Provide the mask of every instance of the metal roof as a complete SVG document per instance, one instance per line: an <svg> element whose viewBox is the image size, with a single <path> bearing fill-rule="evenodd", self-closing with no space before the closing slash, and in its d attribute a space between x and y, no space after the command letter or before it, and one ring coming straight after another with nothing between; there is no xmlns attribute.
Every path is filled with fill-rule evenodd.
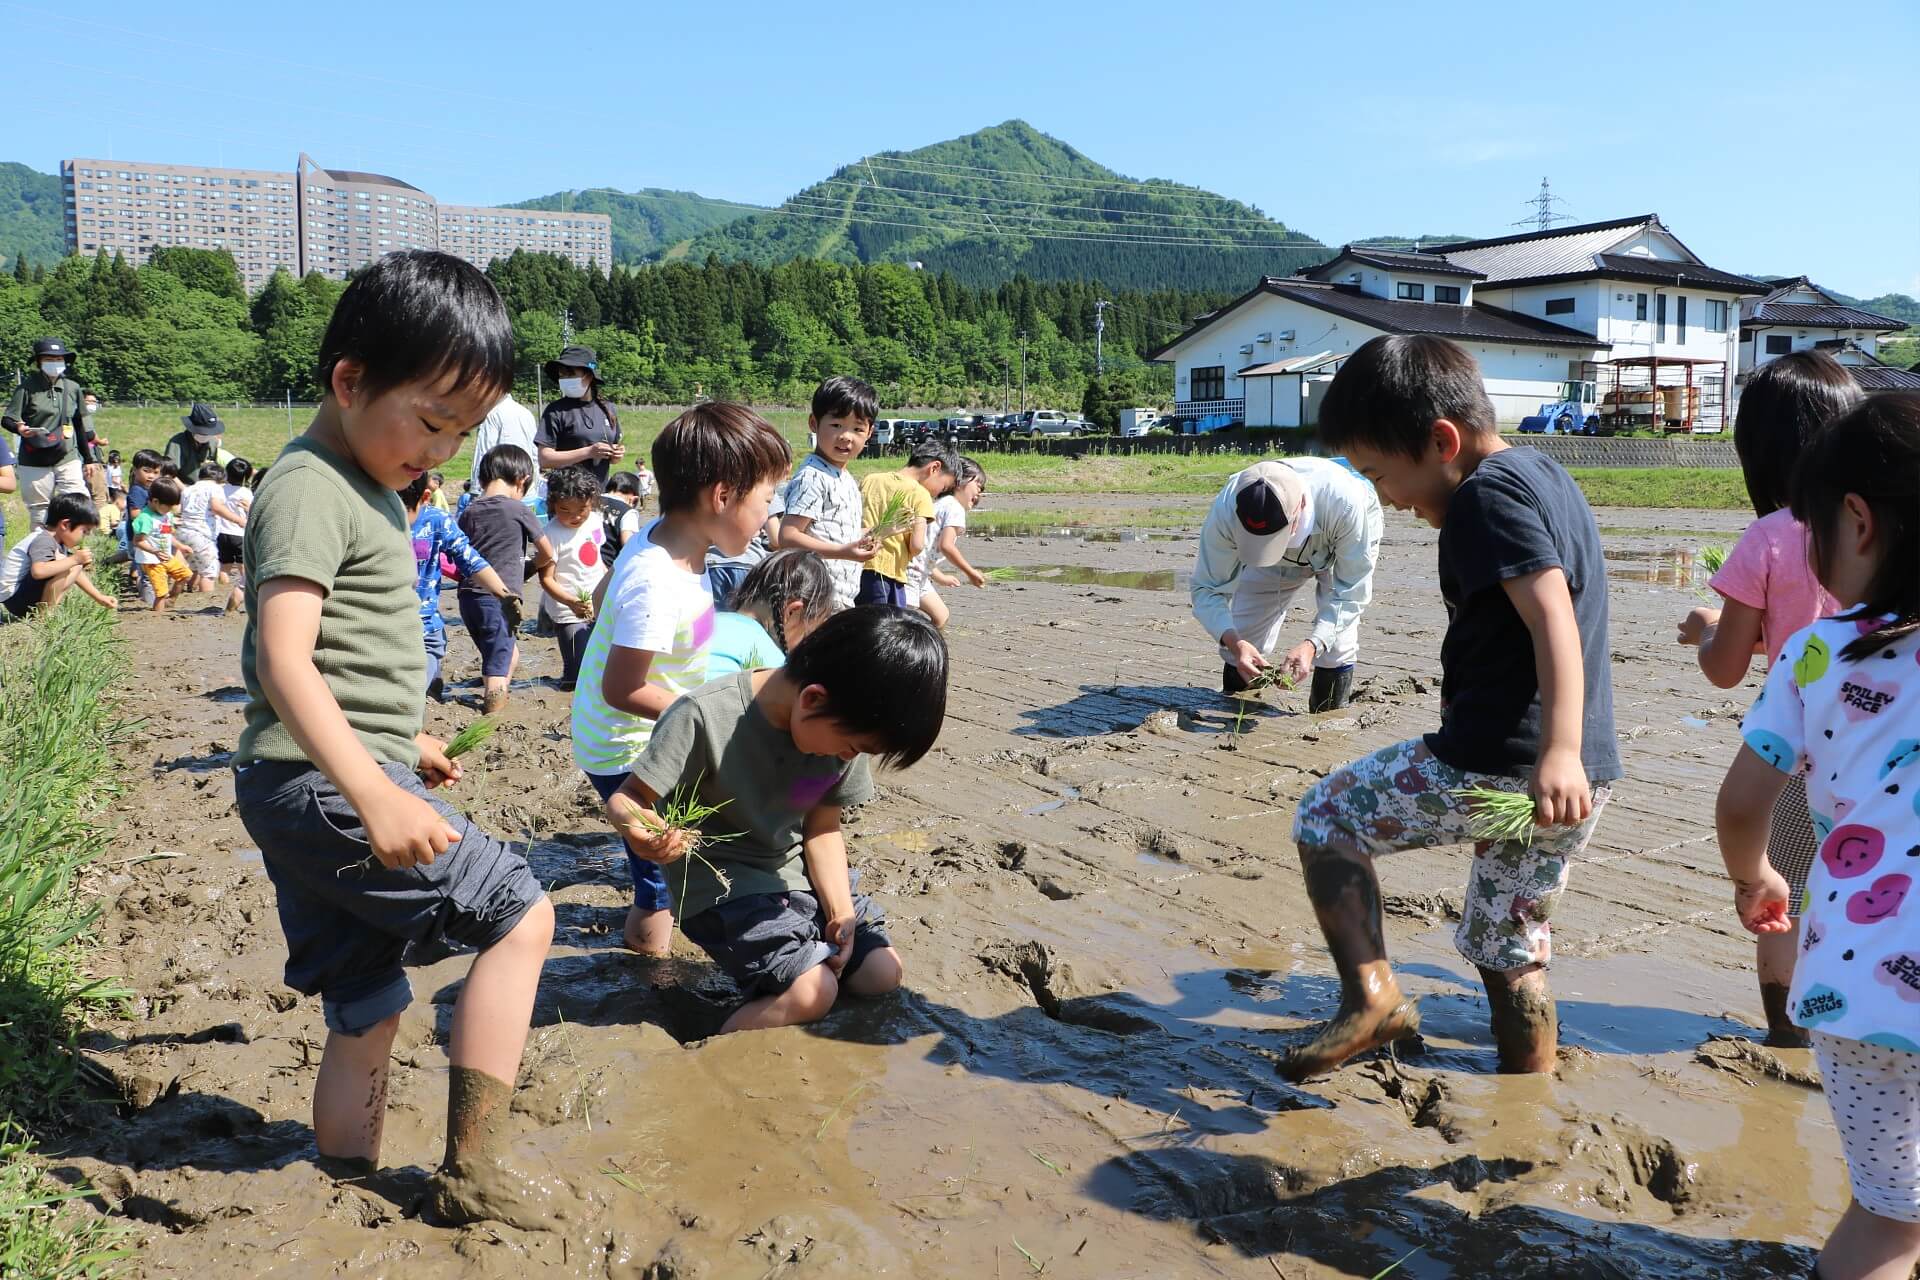
<svg viewBox="0 0 1920 1280"><path fill-rule="evenodd" d="M1248 366L1238 371L1236 377L1262 377L1311 372L1322 366L1339 362L1345 359L1348 353L1338 353L1323 351L1312 355L1291 357L1287 359Z"/></svg>
<svg viewBox="0 0 1920 1280"><path fill-rule="evenodd" d="M1714 291L1744 294L1763 294L1769 287L1747 276L1717 270L1696 262L1654 258L1638 255L1601 254L1594 255L1598 267L1587 274L1611 277L1639 278L1659 282L1666 282Z"/></svg>
<svg viewBox="0 0 1920 1280"><path fill-rule="evenodd" d="M1502 283L1514 280L1567 275L1593 271L1596 257L1620 243L1628 230L1657 221L1651 214L1639 218L1554 229L1545 232L1428 248L1422 252L1443 256L1449 261L1483 272L1490 282Z"/></svg>
<svg viewBox="0 0 1920 1280"><path fill-rule="evenodd" d="M1905 322L1883 315L1846 305L1795 304L1762 302L1742 317L1742 324L1828 327L1896 331L1909 327Z"/></svg>
<svg viewBox="0 0 1920 1280"><path fill-rule="evenodd" d="M1871 365L1848 365L1844 366L1857 384L1865 391L1896 391L1909 392L1920 391L1920 371L1905 370L1895 366L1875 364Z"/></svg>
<svg viewBox="0 0 1920 1280"><path fill-rule="evenodd" d="M1348 259L1389 270L1412 270L1431 274L1450 275L1476 279L1486 278L1484 273L1433 254L1384 250L1345 245L1328 261L1299 270L1296 275L1312 278L1343 260Z"/></svg>
<svg viewBox="0 0 1920 1280"><path fill-rule="evenodd" d="M424 193L421 189L409 183L389 176L360 171L322 169L327 176L337 182L387 186Z"/></svg>

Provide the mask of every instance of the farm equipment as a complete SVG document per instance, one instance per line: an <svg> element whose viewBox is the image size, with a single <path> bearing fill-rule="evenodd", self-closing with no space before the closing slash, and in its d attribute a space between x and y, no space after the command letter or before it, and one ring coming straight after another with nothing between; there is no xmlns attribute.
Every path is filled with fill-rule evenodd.
<svg viewBox="0 0 1920 1280"><path fill-rule="evenodd" d="M1598 429L1598 418L1586 415L1580 402L1570 400L1542 403L1538 414L1522 417L1518 429L1521 433L1554 434L1592 434Z"/></svg>

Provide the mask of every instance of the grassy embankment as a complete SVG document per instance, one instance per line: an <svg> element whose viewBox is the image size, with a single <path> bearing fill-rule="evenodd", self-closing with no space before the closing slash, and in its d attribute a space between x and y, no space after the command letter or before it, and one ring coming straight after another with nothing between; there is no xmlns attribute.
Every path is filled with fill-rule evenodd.
<svg viewBox="0 0 1920 1280"><path fill-rule="evenodd" d="M106 818L122 789L114 749L128 727L119 701L128 666L114 617L75 590L52 615L0 628L0 1024L9 1048L0 1058L0 1275L72 1280L109 1275L123 1256L120 1228L70 1203L91 1192L51 1179L33 1153L33 1140L73 1121L84 1088L71 1049L79 1021L88 1008L125 997L115 983L86 975L86 941L98 912L82 873L106 852L110 836Z"/></svg>

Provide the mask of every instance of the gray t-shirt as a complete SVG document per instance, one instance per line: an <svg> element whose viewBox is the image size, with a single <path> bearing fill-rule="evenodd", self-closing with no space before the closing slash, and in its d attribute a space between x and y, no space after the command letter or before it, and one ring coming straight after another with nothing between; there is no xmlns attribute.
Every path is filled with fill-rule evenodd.
<svg viewBox="0 0 1920 1280"><path fill-rule="evenodd" d="M789 732L774 728L754 702L753 672L744 672L704 685L674 702L657 722L646 749L631 772L654 793L666 798L685 786L706 805L724 806L701 827L708 838L698 853L664 868L679 919L685 920L723 902L747 896L810 889L801 853L806 813L824 804L845 808L868 801L875 792L864 756L847 763L798 751Z"/></svg>
<svg viewBox="0 0 1920 1280"><path fill-rule="evenodd" d="M25 542L20 571L14 589L6 599L8 608L19 615L41 602L49 579L34 577L31 571L34 565L51 562L65 553L51 533L42 529Z"/></svg>

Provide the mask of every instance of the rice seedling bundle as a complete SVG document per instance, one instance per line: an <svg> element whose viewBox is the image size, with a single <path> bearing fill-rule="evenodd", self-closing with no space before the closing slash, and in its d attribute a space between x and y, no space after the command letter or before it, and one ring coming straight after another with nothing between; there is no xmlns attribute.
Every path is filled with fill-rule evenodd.
<svg viewBox="0 0 1920 1280"><path fill-rule="evenodd" d="M902 490L891 493L875 512L870 529L870 535L880 540L891 537L910 529L916 518L913 501L909 493Z"/></svg>
<svg viewBox="0 0 1920 1280"><path fill-rule="evenodd" d="M703 830L701 824L720 813L730 801L710 806L699 799L697 778L693 784L681 786L657 805L652 819L637 814L635 822L619 824L625 831L657 839L678 831L683 835L682 858L689 863L699 862L714 877L724 892L731 892L731 881L727 874L702 855L701 850L708 844L725 842L738 837L734 835L714 835ZM681 889L684 896L686 873L683 869Z"/></svg>
<svg viewBox="0 0 1920 1280"><path fill-rule="evenodd" d="M445 753L450 760L466 754L486 741L493 734L495 726L489 719L482 717L471 722L462 728L446 746Z"/></svg>
<svg viewBox="0 0 1920 1280"><path fill-rule="evenodd" d="M995 583L1006 583L1018 580L1021 571L1017 568L1012 566L1004 566L981 571L987 581Z"/></svg>
<svg viewBox="0 0 1920 1280"><path fill-rule="evenodd" d="M1475 841L1530 843L1534 830L1535 801L1529 793L1482 787L1474 787L1456 791L1454 795L1470 805L1469 832Z"/></svg>
<svg viewBox="0 0 1920 1280"><path fill-rule="evenodd" d="M1718 573L1723 566L1729 553L1729 549L1722 545L1710 545L1702 548L1699 557L1701 563L1709 575Z"/></svg>

